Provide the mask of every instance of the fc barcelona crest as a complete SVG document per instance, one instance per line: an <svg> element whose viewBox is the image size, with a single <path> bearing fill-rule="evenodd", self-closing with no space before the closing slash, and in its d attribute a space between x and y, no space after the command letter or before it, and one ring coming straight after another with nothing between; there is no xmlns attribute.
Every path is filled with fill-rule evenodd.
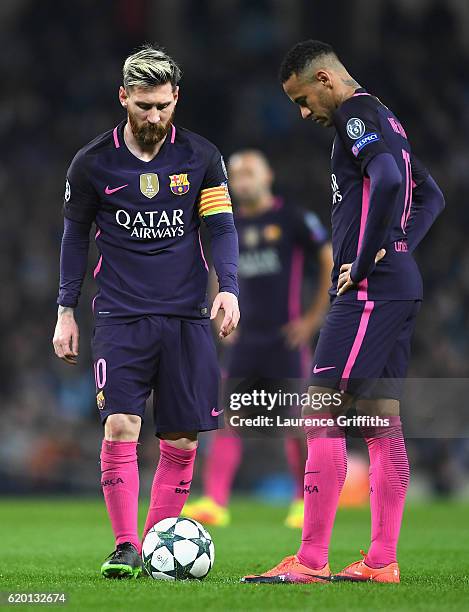
<svg viewBox="0 0 469 612"><path fill-rule="evenodd" d="M265 240L268 242L277 242L280 238L282 234L282 230L280 226L275 224L270 224L265 227L263 232Z"/></svg>
<svg viewBox="0 0 469 612"><path fill-rule="evenodd" d="M169 176L170 180L170 188L173 194L178 195L183 195L188 192L190 187L190 183L188 179L188 174L176 174Z"/></svg>
<svg viewBox="0 0 469 612"><path fill-rule="evenodd" d="M159 190L159 181L157 173L149 173L145 174L140 174L140 189L143 195L150 199L154 197L158 194Z"/></svg>
<svg viewBox="0 0 469 612"><path fill-rule="evenodd" d="M97 395L96 397L97 401L97 405L99 410L103 410L105 406L105 399L103 391L101 390Z"/></svg>

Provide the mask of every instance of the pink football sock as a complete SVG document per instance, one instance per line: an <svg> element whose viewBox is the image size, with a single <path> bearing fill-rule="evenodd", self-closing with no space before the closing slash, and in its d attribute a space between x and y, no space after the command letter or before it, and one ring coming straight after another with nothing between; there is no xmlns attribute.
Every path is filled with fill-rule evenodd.
<svg viewBox="0 0 469 612"><path fill-rule="evenodd" d="M204 493L218 504L224 507L227 506L231 492L233 481L241 459L242 447L242 442L240 438L234 435L228 435L217 431L214 436L209 452L205 460L203 477L204 483Z"/></svg>
<svg viewBox="0 0 469 612"><path fill-rule="evenodd" d="M141 546L138 536L138 510L139 478L137 458L137 441L111 441L103 440L101 452L101 483L107 509L115 537L116 545L126 542L130 542L140 551Z"/></svg>
<svg viewBox="0 0 469 612"><path fill-rule="evenodd" d="M305 460L303 450L304 440L299 438L285 438L285 452L287 460L294 483L294 500L303 499L304 491L303 492L304 484Z"/></svg>
<svg viewBox="0 0 469 612"><path fill-rule="evenodd" d="M370 485L371 528L371 545L366 557L366 564L376 569L397 561L397 546L409 480L409 467L400 416L389 417L390 421L389 427L382 427L363 431L369 452L370 460L370 471L369 475Z"/></svg>
<svg viewBox="0 0 469 612"><path fill-rule="evenodd" d="M317 427L309 426L305 427L307 440L308 454L304 478L304 495L305 511L301 546L298 552L298 558L301 563L312 569L321 569L328 561L328 549L339 498L345 478L347 468L346 443L343 429L335 424L328 427ZM330 415L319 415L325 418L331 418Z"/></svg>
<svg viewBox="0 0 469 612"><path fill-rule="evenodd" d="M160 457L152 484L150 504L144 528L143 540L150 529L157 523L165 518L178 517L185 503L190 491L190 484L192 480L196 448L189 450L177 448L161 438L160 443Z"/></svg>

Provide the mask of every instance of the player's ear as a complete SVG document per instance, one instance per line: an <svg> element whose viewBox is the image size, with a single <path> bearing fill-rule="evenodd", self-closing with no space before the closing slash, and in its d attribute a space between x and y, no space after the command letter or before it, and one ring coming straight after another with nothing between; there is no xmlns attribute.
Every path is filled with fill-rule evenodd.
<svg viewBox="0 0 469 612"><path fill-rule="evenodd" d="M326 71L321 69L316 72L316 78L319 83L326 87L331 87L331 79L330 74Z"/></svg>
<svg viewBox="0 0 469 612"><path fill-rule="evenodd" d="M127 101L128 97L126 89L122 86L120 86L119 91L119 100L122 106L125 108L127 107Z"/></svg>
<svg viewBox="0 0 469 612"><path fill-rule="evenodd" d="M179 95L179 86L176 86L173 90L173 97L175 104L177 103Z"/></svg>

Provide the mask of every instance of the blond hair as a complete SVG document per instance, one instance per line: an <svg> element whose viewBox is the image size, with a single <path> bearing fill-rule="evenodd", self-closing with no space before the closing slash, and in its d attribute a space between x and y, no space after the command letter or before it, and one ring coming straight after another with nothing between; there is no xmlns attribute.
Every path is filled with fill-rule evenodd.
<svg viewBox="0 0 469 612"><path fill-rule="evenodd" d="M175 89L182 75L181 70L176 62L161 48L150 45L144 45L141 49L126 58L123 67L123 82L125 87L128 88L133 86L152 87L165 84L170 82Z"/></svg>

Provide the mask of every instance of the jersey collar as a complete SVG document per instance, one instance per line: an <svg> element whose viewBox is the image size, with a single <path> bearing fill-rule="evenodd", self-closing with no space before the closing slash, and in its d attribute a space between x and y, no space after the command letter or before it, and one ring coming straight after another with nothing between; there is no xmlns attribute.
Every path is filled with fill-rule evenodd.
<svg viewBox="0 0 469 612"><path fill-rule="evenodd" d="M355 97L364 96L369 96L372 94L369 94L365 88L359 88L355 89L354 94L341 103L341 105L333 111L332 118L333 122L336 126L337 120L341 107L345 104L351 99Z"/></svg>
<svg viewBox="0 0 469 612"><path fill-rule="evenodd" d="M152 163L161 160L166 154L168 148L175 143L176 135L176 128L174 124L172 124L170 129L167 134L164 142L158 154L150 161L144 161L135 156L128 148L124 139L124 130L127 120L125 119L116 126L113 131L113 143L116 149L118 149L124 153L128 158L132 159L135 163L139 163L144 166L147 166Z"/></svg>

